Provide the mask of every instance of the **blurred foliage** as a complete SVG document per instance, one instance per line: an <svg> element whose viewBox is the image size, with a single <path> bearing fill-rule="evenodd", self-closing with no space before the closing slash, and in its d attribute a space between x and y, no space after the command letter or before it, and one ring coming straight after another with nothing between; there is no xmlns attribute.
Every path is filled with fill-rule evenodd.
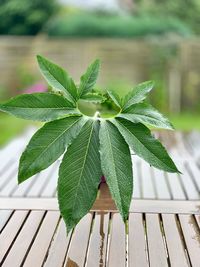
<svg viewBox="0 0 200 267"><path fill-rule="evenodd" d="M134 0L135 5L136 9L135 8L136 13L144 13L151 14L154 16L160 15L174 17L185 23L189 26L190 26L193 31L199 34L200 32L200 26L199 28L200 22L200 1L198 0L161 0L163 1L157 0Z"/></svg>
<svg viewBox="0 0 200 267"><path fill-rule="evenodd" d="M37 34L52 15L55 14L58 9L57 0L44 0L46 1L36 0L31 1L23 0L0 0L0 34L21 35L33 35Z"/></svg>
<svg viewBox="0 0 200 267"><path fill-rule="evenodd" d="M161 35L173 32L178 34L182 36L187 36L191 34L190 29L186 25L175 18L159 16L144 15L134 16L124 16L114 15L98 12L100 13L90 13L81 11L83 12L77 12L72 14L68 13L63 13L58 16L51 19L47 25L47 27L45 30L49 36L74 37L124 37L128 38L144 36L149 35Z"/></svg>

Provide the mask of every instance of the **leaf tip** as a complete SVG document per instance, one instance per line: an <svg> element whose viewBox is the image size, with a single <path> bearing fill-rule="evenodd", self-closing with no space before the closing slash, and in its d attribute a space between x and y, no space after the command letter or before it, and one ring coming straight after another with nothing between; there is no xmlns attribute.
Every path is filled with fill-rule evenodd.
<svg viewBox="0 0 200 267"><path fill-rule="evenodd" d="M40 61L42 58L42 56L38 54L36 55L37 61Z"/></svg>

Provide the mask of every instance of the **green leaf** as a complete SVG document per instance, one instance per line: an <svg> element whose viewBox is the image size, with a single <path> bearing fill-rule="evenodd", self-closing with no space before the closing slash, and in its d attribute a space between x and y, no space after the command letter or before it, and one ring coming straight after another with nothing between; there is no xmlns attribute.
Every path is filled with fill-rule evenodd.
<svg viewBox="0 0 200 267"><path fill-rule="evenodd" d="M86 121L85 117L69 117L47 123L40 129L34 134L25 150L22 155L20 159L18 178L19 183L24 181L38 172L45 169L49 166L63 154L66 148L73 140L78 134Z"/></svg>
<svg viewBox="0 0 200 267"><path fill-rule="evenodd" d="M122 101L117 93L114 91L107 90L107 92L109 96L115 104L117 106L121 109L122 107Z"/></svg>
<svg viewBox="0 0 200 267"><path fill-rule="evenodd" d="M57 91L61 91L65 97L69 101L75 105L76 95L77 97L77 91L74 90L71 78L70 78L65 70L59 66L39 55L37 57L38 62L41 72L48 83L53 89Z"/></svg>
<svg viewBox="0 0 200 267"><path fill-rule="evenodd" d="M97 93L88 93L84 95L80 98L83 100L96 103L101 103L105 101L106 99L105 97Z"/></svg>
<svg viewBox="0 0 200 267"><path fill-rule="evenodd" d="M142 104L137 104L133 105L124 111L126 112L118 115L118 117L124 118L134 123L139 123L139 122L153 126L158 128L169 129L174 129L172 125L166 117L165 117L149 104L141 103Z"/></svg>
<svg viewBox="0 0 200 267"><path fill-rule="evenodd" d="M147 127L140 123L135 124L131 122L121 118L117 118L112 120L112 123L117 127L129 146L133 149L136 154L141 157L145 160L151 165L159 169L161 169L168 172L179 172L177 168L165 149L159 141L154 138L151 134L150 130Z"/></svg>
<svg viewBox="0 0 200 267"><path fill-rule="evenodd" d="M92 90L96 82L98 76L100 65L100 61L97 59L89 66L86 72L82 77L81 75L81 80L79 88L79 95L81 96L88 93L88 92Z"/></svg>
<svg viewBox="0 0 200 267"><path fill-rule="evenodd" d="M72 104L66 99L61 96L55 94L47 93L35 93L33 94L23 94L16 97L12 98L8 101L0 105L0 110L11 114L17 117L30 120L41 121L49 121L54 120L60 118L69 114L80 114L79 110L74 109Z"/></svg>
<svg viewBox="0 0 200 267"><path fill-rule="evenodd" d="M129 208L132 196L133 186L133 182L132 165L130 152L129 148L124 139L117 129L112 123L108 121L102 120L100 130L100 146L101 164L102 170L107 182L112 196L115 201L116 205L120 212L122 216L124 221L126 221L128 216Z"/></svg>
<svg viewBox="0 0 200 267"><path fill-rule="evenodd" d="M96 198L101 175L100 159L99 150L99 122L94 120L89 120L83 127L80 133L69 148L65 154L59 170L58 191L58 197L61 214L67 226L67 232L69 233L79 221L91 208Z"/></svg>
<svg viewBox="0 0 200 267"><path fill-rule="evenodd" d="M145 99L147 94L153 89L154 83L151 81L146 81L148 82L144 82L138 85L129 93L125 96L124 101L123 111L130 107L132 105L140 102L144 100Z"/></svg>

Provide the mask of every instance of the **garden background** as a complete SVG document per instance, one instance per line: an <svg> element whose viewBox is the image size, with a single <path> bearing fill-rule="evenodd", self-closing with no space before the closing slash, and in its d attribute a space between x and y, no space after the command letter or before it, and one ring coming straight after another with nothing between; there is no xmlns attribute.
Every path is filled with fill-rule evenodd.
<svg viewBox="0 0 200 267"><path fill-rule="evenodd" d="M147 80L155 80L155 90L151 95L149 101L162 112L169 116L176 129L185 130L191 130L200 129L200 16L200 2L196 0L166 0L162 1L154 0L114 0L110 1L98 0L76 1L64 0L60 1L52 0L41 1L11 0L0 0L0 98L1 102L17 94L42 91L48 90L46 83L40 74L36 63L35 54L42 54L66 68L78 83L80 76L89 64L96 58L101 59L102 65L97 89L101 90L108 89L115 90L122 95L132 88L138 83ZM21 133L31 123L0 113L0 145L3 145L16 135Z"/></svg>

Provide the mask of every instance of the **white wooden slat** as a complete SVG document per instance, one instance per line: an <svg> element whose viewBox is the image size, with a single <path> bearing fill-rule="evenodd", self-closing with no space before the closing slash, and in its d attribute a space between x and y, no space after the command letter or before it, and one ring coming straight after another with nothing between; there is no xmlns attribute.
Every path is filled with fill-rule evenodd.
<svg viewBox="0 0 200 267"><path fill-rule="evenodd" d="M150 167L146 162L142 161L141 164L141 171L142 183L143 197L146 198L152 199L156 199L156 195L154 186L153 181L153 176L152 178Z"/></svg>
<svg viewBox="0 0 200 267"><path fill-rule="evenodd" d="M148 248L149 254L149 258L150 266L156 267L160 267L160 266L164 267L168 267L167 254L165 248L164 242L162 234L163 234L161 230L160 225L159 218L157 214L146 214L146 220L147 234ZM158 252L159 250L159 254Z"/></svg>
<svg viewBox="0 0 200 267"><path fill-rule="evenodd" d="M134 161L134 157L132 157L133 173L133 186L134 184L133 193L133 197L136 198L141 198L141 191L140 189L141 185L139 170L139 161L138 163L135 159Z"/></svg>
<svg viewBox="0 0 200 267"><path fill-rule="evenodd" d="M197 163L196 165L195 161L191 161L188 163L186 163L186 168L192 177L194 181L197 188L199 195L200 193L200 168L198 168Z"/></svg>
<svg viewBox="0 0 200 267"><path fill-rule="evenodd" d="M53 171L54 166L52 165L47 169L38 174L36 179L29 191L27 192L27 196L30 197L36 197L40 196L41 192L48 182Z"/></svg>
<svg viewBox="0 0 200 267"><path fill-rule="evenodd" d="M171 194L168 187L166 177L163 171L159 170L153 167L152 172L154 176L156 190L157 194L157 198L160 199L171 199Z"/></svg>
<svg viewBox="0 0 200 267"><path fill-rule="evenodd" d="M23 259L24 259L36 233L41 221L45 211L32 211L28 217L22 228L10 250L2 266L3 267L11 267L9 266L16 267L21 266Z"/></svg>
<svg viewBox="0 0 200 267"><path fill-rule="evenodd" d="M49 247L58 222L60 216L59 212L55 211L48 211L35 238L30 250L27 256L23 266L25 267L29 267L42 266Z"/></svg>
<svg viewBox="0 0 200 267"><path fill-rule="evenodd" d="M176 215L170 214L162 214L163 225L164 229L167 246L168 252L169 253L170 265L172 267L188 267L188 264L184 246L183 245L182 238L182 234L180 231L179 226L176 219Z"/></svg>
<svg viewBox="0 0 200 267"><path fill-rule="evenodd" d="M198 190L195 185L192 178L189 174L183 163L184 162L177 161L178 168L181 170L182 174L180 175L179 176L181 180L184 187L184 189L187 195L187 198L191 200L195 199L199 199L200 196Z"/></svg>
<svg viewBox="0 0 200 267"><path fill-rule="evenodd" d="M18 185L12 193L12 197L25 197L28 190L29 191L30 189L33 185L36 179L37 175L34 175L34 176L30 178L22 183Z"/></svg>
<svg viewBox="0 0 200 267"><path fill-rule="evenodd" d="M71 238L71 234L70 233L67 237L66 234L66 228L65 224L63 220L61 220L59 224L53 239L51 245L51 246L48 252L47 258L45 260L44 267L53 267L57 266L59 267L64 265L65 258L69 244Z"/></svg>
<svg viewBox="0 0 200 267"><path fill-rule="evenodd" d="M12 170L14 171L8 176L6 182L7 180L7 182L2 189L0 193L0 196L6 197L11 195L12 193L18 185L17 178L17 168Z"/></svg>
<svg viewBox="0 0 200 267"><path fill-rule="evenodd" d="M10 181L10 177L14 176L17 170L18 164L17 162L14 162L11 166L0 175L0 195L1 197L1 192L4 188L5 185Z"/></svg>
<svg viewBox="0 0 200 267"><path fill-rule="evenodd" d="M200 232L192 215L182 214L179 216L180 223L182 228L183 234L185 241L192 266L199 266L200 244Z"/></svg>
<svg viewBox="0 0 200 267"><path fill-rule="evenodd" d="M118 214L113 214L112 221L110 237L110 245L108 249L108 265L106 266L114 267L116 266L121 267L125 267L126 265L126 243L125 226L120 215Z"/></svg>
<svg viewBox="0 0 200 267"><path fill-rule="evenodd" d="M175 200L185 200L186 198L186 196L181 185L180 180L177 174L171 173L165 173L165 174L167 178L170 189L170 191L172 194L172 199Z"/></svg>
<svg viewBox="0 0 200 267"><path fill-rule="evenodd" d="M51 173L49 176L48 180L45 185L45 186L41 192L41 197L53 197L55 194L56 189L57 185L58 175L58 169L59 165L57 165L61 162L57 162L52 166Z"/></svg>
<svg viewBox="0 0 200 267"><path fill-rule="evenodd" d="M0 210L0 233L1 231L6 224L9 219L11 216L13 211L11 210Z"/></svg>
<svg viewBox="0 0 200 267"><path fill-rule="evenodd" d="M23 224L24 220L25 220L28 213L28 211L24 211L22 210L20 211L15 211L13 215L12 216L12 220L9 220L0 236L0 266L5 254L6 254L10 247L12 243L18 232Z"/></svg>
<svg viewBox="0 0 200 267"><path fill-rule="evenodd" d="M129 223L128 244L128 256L129 266L140 267L147 267L149 266L148 262L147 247L145 233L143 218L143 215L140 213L136 213L138 214L131 213L129 217Z"/></svg>

